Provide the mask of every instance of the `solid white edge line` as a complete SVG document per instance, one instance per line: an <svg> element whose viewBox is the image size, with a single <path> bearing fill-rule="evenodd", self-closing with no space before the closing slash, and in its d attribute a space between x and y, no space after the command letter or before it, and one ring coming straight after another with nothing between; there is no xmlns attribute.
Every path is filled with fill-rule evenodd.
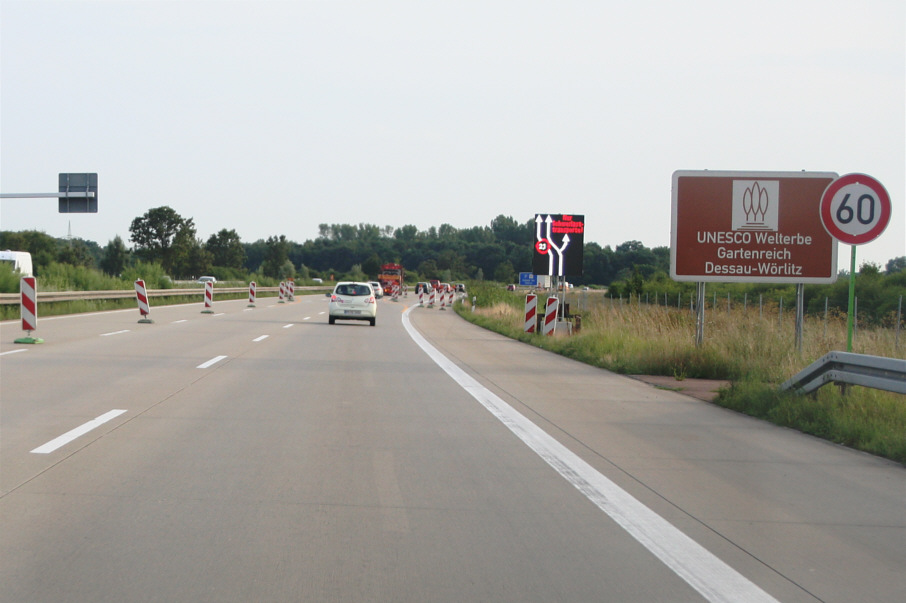
<svg viewBox="0 0 906 603"><path fill-rule="evenodd" d="M30 451L31 453L42 454L50 453L107 422L128 411L120 409L114 409L66 433L35 449Z"/></svg>
<svg viewBox="0 0 906 603"><path fill-rule="evenodd" d="M202 364L197 366L196 368L201 369L209 368L209 367L226 358L228 356L222 355L211 359L206 362Z"/></svg>
<svg viewBox="0 0 906 603"><path fill-rule="evenodd" d="M411 324L408 315L417 306L411 306L402 316L403 325L411 337L436 364L562 476L674 572L709 601L732 603L739 601L756 602L777 602L774 598L670 523L648 508L479 383L430 344Z"/></svg>

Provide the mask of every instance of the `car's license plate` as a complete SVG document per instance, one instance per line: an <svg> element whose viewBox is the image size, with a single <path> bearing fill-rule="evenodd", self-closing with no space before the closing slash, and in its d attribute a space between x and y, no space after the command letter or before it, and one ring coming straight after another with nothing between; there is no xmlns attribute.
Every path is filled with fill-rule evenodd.
<svg viewBox="0 0 906 603"><path fill-rule="evenodd" d="M343 312L347 315L360 315L361 313L361 311L357 310L346 310Z"/></svg>

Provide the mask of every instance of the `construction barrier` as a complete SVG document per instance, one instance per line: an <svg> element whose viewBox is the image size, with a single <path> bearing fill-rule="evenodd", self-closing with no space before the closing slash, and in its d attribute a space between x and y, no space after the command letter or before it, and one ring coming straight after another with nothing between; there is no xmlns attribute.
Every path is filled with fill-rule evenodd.
<svg viewBox="0 0 906 603"><path fill-rule="evenodd" d="M454 302L454 297L455 293L453 289L451 287L448 292L448 305L452 310Z"/></svg>
<svg viewBox="0 0 906 603"><path fill-rule="evenodd" d="M419 302L419 306L424 306L424 291L420 288L418 292Z"/></svg>
<svg viewBox="0 0 906 603"><path fill-rule="evenodd" d="M542 331L542 335L553 335L556 330L557 319L559 300L555 297L548 297L544 319L544 323Z"/></svg>
<svg viewBox="0 0 906 603"><path fill-rule="evenodd" d="M295 284L293 280L289 280L287 283L287 294L289 302L295 301L294 294L294 286Z"/></svg>
<svg viewBox="0 0 906 603"><path fill-rule="evenodd" d="M210 281L205 281L204 304L204 310L202 310L202 313L209 314L213 314L213 297L214 283Z"/></svg>
<svg viewBox="0 0 906 603"><path fill-rule="evenodd" d="M22 329L27 332L27 336L15 340L15 343L32 344L36 344L43 343L43 339L31 337L31 332L37 329L37 286L35 277L22 277L20 281L20 312Z"/></svg>
<svg viewBox="0 0 906 603"><path fill-rule="evenodd" d="M146 324L154 323L150 316L150 308L145 283L142 279L138 279L134 283L136 298L140 315L139 323Z"/></svg>
<svg viewBox="0 0 906 603"><path fill-rule="evenodd" d="M392 284L391 295L392 295L391 300L398 303L398 299L400 290L398 284L394 284L393 286Z"/></svg>
<svg viewBox="0 0 906 603"><path fill-rule="evenodd" d="M257 285L255 281L249 282L249 298L248 307L252 308L256 307Z"/></svg>
<svg viewBox="0 0 906 603"><path fill-rule="evenodd" d="M429 299L429 308L433 308L435 304L436 298L436 291L433 287L430 292Z"/></svg>
<svg viewBox="0 0 906 603"><path fill-rule="evenodd" d="M279 298L278 303L285 303L286 282L281 282L279 288Z"/></svg>
<svg viewBox="0 0 906 603"><path fill-rule="evenodd" d="M446 296L444 291L440 290L438 293L439 297L439 302L441 311L442 310L446 310Z"/></svg>
<svg viewBox="0 0 906 603"><path fill-rule="evenodd" d="M537 294L527 294L525 302L525 314L524 333L534 333L536 329L537 298Z"/></svg>

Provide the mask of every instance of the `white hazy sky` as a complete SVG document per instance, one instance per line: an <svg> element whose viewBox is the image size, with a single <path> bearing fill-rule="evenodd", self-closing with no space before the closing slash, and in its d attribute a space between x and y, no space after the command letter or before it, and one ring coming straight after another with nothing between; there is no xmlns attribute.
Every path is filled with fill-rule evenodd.
<svg viewBox="0 0 906 603"><path fill-rule="evenodd" d="M858 248L858 260L881 263L906 253L904 194L906 162L906 4L902 0L816 1L493 1L153 1L57 2L1 0L0 13L0 193L54 192L59 172L98 172L100 213L90 215L58 214L56 200L2 200L0 230L38 229L54 236L72 235L105 244L118 234L128 243L131 220L163 204L194 220L202 240L223 228L235 229L245 242L282 234L299 243L317 236L319 223L472 227L488 225L500 213L526 222L537 212L585 214L586 240L613 246L635 239L650 247L670 244L671 174L678 169L864 172L884 183L894 204L891 223L879 239ZM840 263L848 268L849 246L840 246Z"/></svg>

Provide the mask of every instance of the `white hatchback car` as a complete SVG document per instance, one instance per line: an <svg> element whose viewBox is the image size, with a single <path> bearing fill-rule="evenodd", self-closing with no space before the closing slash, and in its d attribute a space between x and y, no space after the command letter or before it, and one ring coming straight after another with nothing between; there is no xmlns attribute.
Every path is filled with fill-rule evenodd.
<svg viewBox="0 0 906 603"><path fill-rule="evenodd" d="M328 306L328 316L329 324L333 325L337 319L350 320L366 320L370 322L371 326L375 326L377 305L375 295L371 284L366 282L338 282L332 293L327 294L330 298Z"/></svg>

